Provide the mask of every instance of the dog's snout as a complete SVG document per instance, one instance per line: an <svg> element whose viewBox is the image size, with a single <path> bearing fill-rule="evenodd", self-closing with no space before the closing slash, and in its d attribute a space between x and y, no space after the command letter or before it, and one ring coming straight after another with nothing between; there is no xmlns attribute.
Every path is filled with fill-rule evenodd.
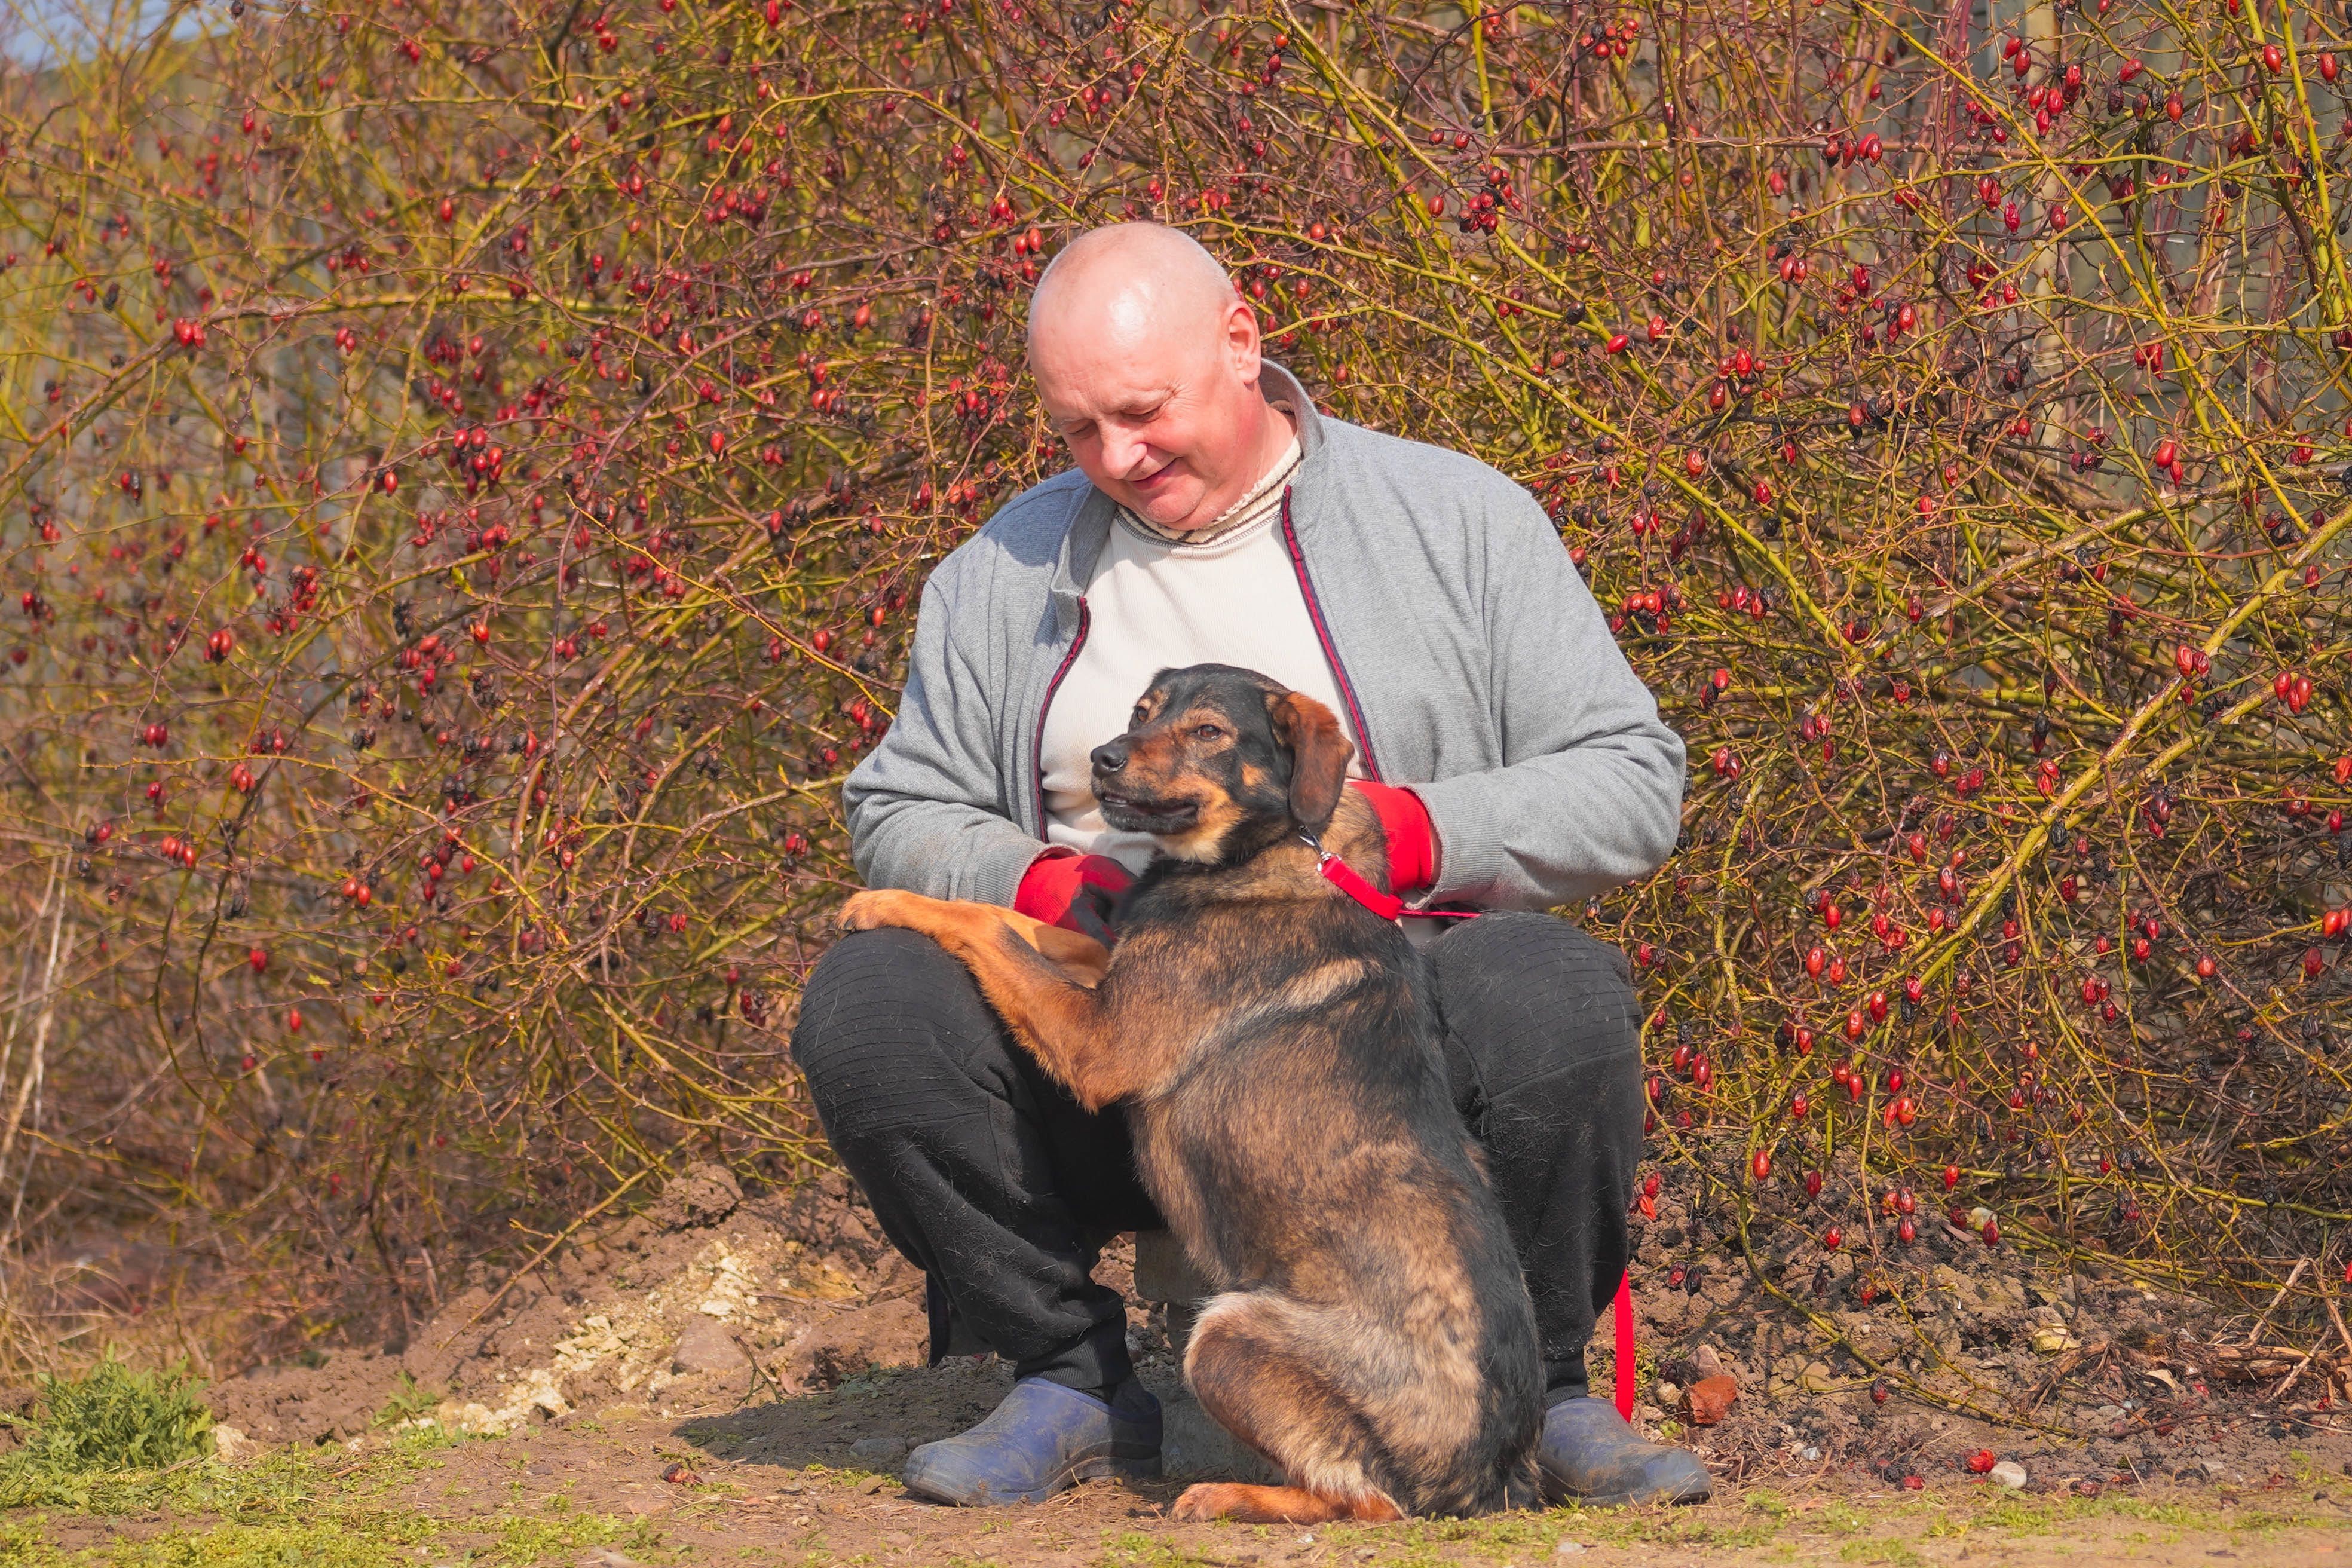
<svg viewBox="0 0 2352 1568"><path fill-rule="evenodd" d="M1089 754L1092 767L1097 773L1114 774L1121 771L1129 762L1129 752L1124 738L1101 744Z"/></svg>

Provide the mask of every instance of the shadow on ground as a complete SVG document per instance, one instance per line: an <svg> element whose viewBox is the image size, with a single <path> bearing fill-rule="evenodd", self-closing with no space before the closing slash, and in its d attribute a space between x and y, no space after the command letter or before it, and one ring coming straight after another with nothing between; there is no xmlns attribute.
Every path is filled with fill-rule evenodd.
<svg viewBox="0 0 2352 1568"><path fill-rule="evenodd" d="M895 1473L910 1447L962 1431L986 1415L1011 1387L1013 1378L1002 1363L961 1358L936 1368L868 1373L828 1391L748 1404L724 1414L698 1416L677 1424L674 1435L700 1451L739 1464L800 1469L813 1464Z"/></svg>

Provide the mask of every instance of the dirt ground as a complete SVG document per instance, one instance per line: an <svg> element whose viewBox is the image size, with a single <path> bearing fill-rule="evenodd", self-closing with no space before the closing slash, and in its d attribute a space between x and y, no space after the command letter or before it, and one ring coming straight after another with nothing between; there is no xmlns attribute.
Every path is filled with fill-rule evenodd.
<svg viewBox="0 0 2352 1568"><path fill-rule="evenodd" d="M1634 1279L1642 1313L1642 1426L1698 1451L1718 1480L1717 1500L1696 1510L1529 1513L1486 1521L1315 1530L1173 1525L1162 1510L1190 1478L1234 1473L1240 1457L1182 1393L1160 1308L1134 1295L1131 1241L1113 1243L1097 1275L1130 1293L1130 1338L1144 1376L1170 1405L1169 1479L1131 1489L1104 1482L1037 1508L956 1511L908 1498L895 1479L908 1448L970 1426L1010 1386L1001 1363L964 1356L928 1368L919 1277L889 1249L843 1178L750 1196L714 1166L678 1180L656 1205L518 1278L483 1273L391 1344L329 1352L227 1380L208 1395L248 1465L292 1458L378 1490L369 1518L400 1518L416 1542L391 1563L570 1561L592 1568L697 1561L1063 1563L1694 1562L2097 1563L2329 1562L2352 1553L2352 1426L2336 1392L2349 1355L2243 1342L2251 1326L2119 1279L2041 1278L1941 1225L1902 1274L1797 1254L1735 1266L1704 1211L1668 1189L1641 1232ZM130 1515L53 1515L36 1532L52 1548L103 1553L223 1526L181 1506ZM1727 1376L1739 1393L1725 1419L1694 1426L1682 1388ZM2020 1489L1979 1473L1997 1458L2023 1467Z"/></svg>
<svg viewBox="0 0 2352 1568"><path fill-rule="evenodd" d="M126 1516L51 1515L40 1521L41 1552L0 1539L0 1560L34 1568L95 1563L225 1568L373 1568L557 1563L585 1568L649 1568L733 1563L1004 1564L1008 1568L1202 1564L1644 1563L2299 1564L2352 1561L2352 1482L2315 1450L2281 1456L2284 1468L2204 1482L2161 1479L2084 1493L2063 1478L2081 1464L2061 1446L2002 1447L2048 1480L2020 1494L1957 1470L1912 1490L1876 1483L1861 1466L1824 1458L1722 1489L1715 1502L1689 1509L1527 1512L1478 1521L1310 1529L1171 1523L1163 1511L1183 1483L1090 1484L1048 1504L1003 1510L952 1510L909 1499L888 1472L857 1458L862 1446L937 1436L985 1411L1006 1384L999 1369L963 1361L933 1370L868 1375L826 1392L754 1401L708 1415L660 1417L626 1405L479 1438L420 1429L295 1451L324 1486L295 1505L147 1509Z"/></svg>

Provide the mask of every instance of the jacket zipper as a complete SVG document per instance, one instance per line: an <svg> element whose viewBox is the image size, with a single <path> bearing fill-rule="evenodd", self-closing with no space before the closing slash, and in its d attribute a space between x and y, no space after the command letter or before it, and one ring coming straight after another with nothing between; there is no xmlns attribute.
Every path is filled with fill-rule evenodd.
<svg viewBox="0 0 2352 1568"><path fill-rule="evenodd" d="M1090 609L1083 594L1078 599L1078 618L1073 642L1049 681L1039 708L1033 738L1033 779L1037 835L1043 837L1049 824L1043 777L1043 735L1048 711L1058 689L1084 647L1089 630Z"/></svg>
<svg viewBox="0 0 2352 1568"><path fill-rule="evenodd" d="M1290 487L1286 486L1282 499L1280 518L1283 534L1316 633L1349 714L1369 780L1380 783L1381 775L1355 690L1330 637L1292 520Z"/></svg>

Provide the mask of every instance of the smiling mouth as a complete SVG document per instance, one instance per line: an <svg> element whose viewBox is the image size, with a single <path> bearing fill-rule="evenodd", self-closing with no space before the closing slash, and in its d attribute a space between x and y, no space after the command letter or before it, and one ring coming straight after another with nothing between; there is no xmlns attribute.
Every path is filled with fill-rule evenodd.
<svg viewBox="0 0 2352 1568"><path fill-rule="evenodd" d="M1162 836L1184 832L1197 824L1201 809L1196 802L1182 800L1160 801L1139 800L1114 794L1098 794L1097 798L1105 821L1117 830Z"/></svg>

